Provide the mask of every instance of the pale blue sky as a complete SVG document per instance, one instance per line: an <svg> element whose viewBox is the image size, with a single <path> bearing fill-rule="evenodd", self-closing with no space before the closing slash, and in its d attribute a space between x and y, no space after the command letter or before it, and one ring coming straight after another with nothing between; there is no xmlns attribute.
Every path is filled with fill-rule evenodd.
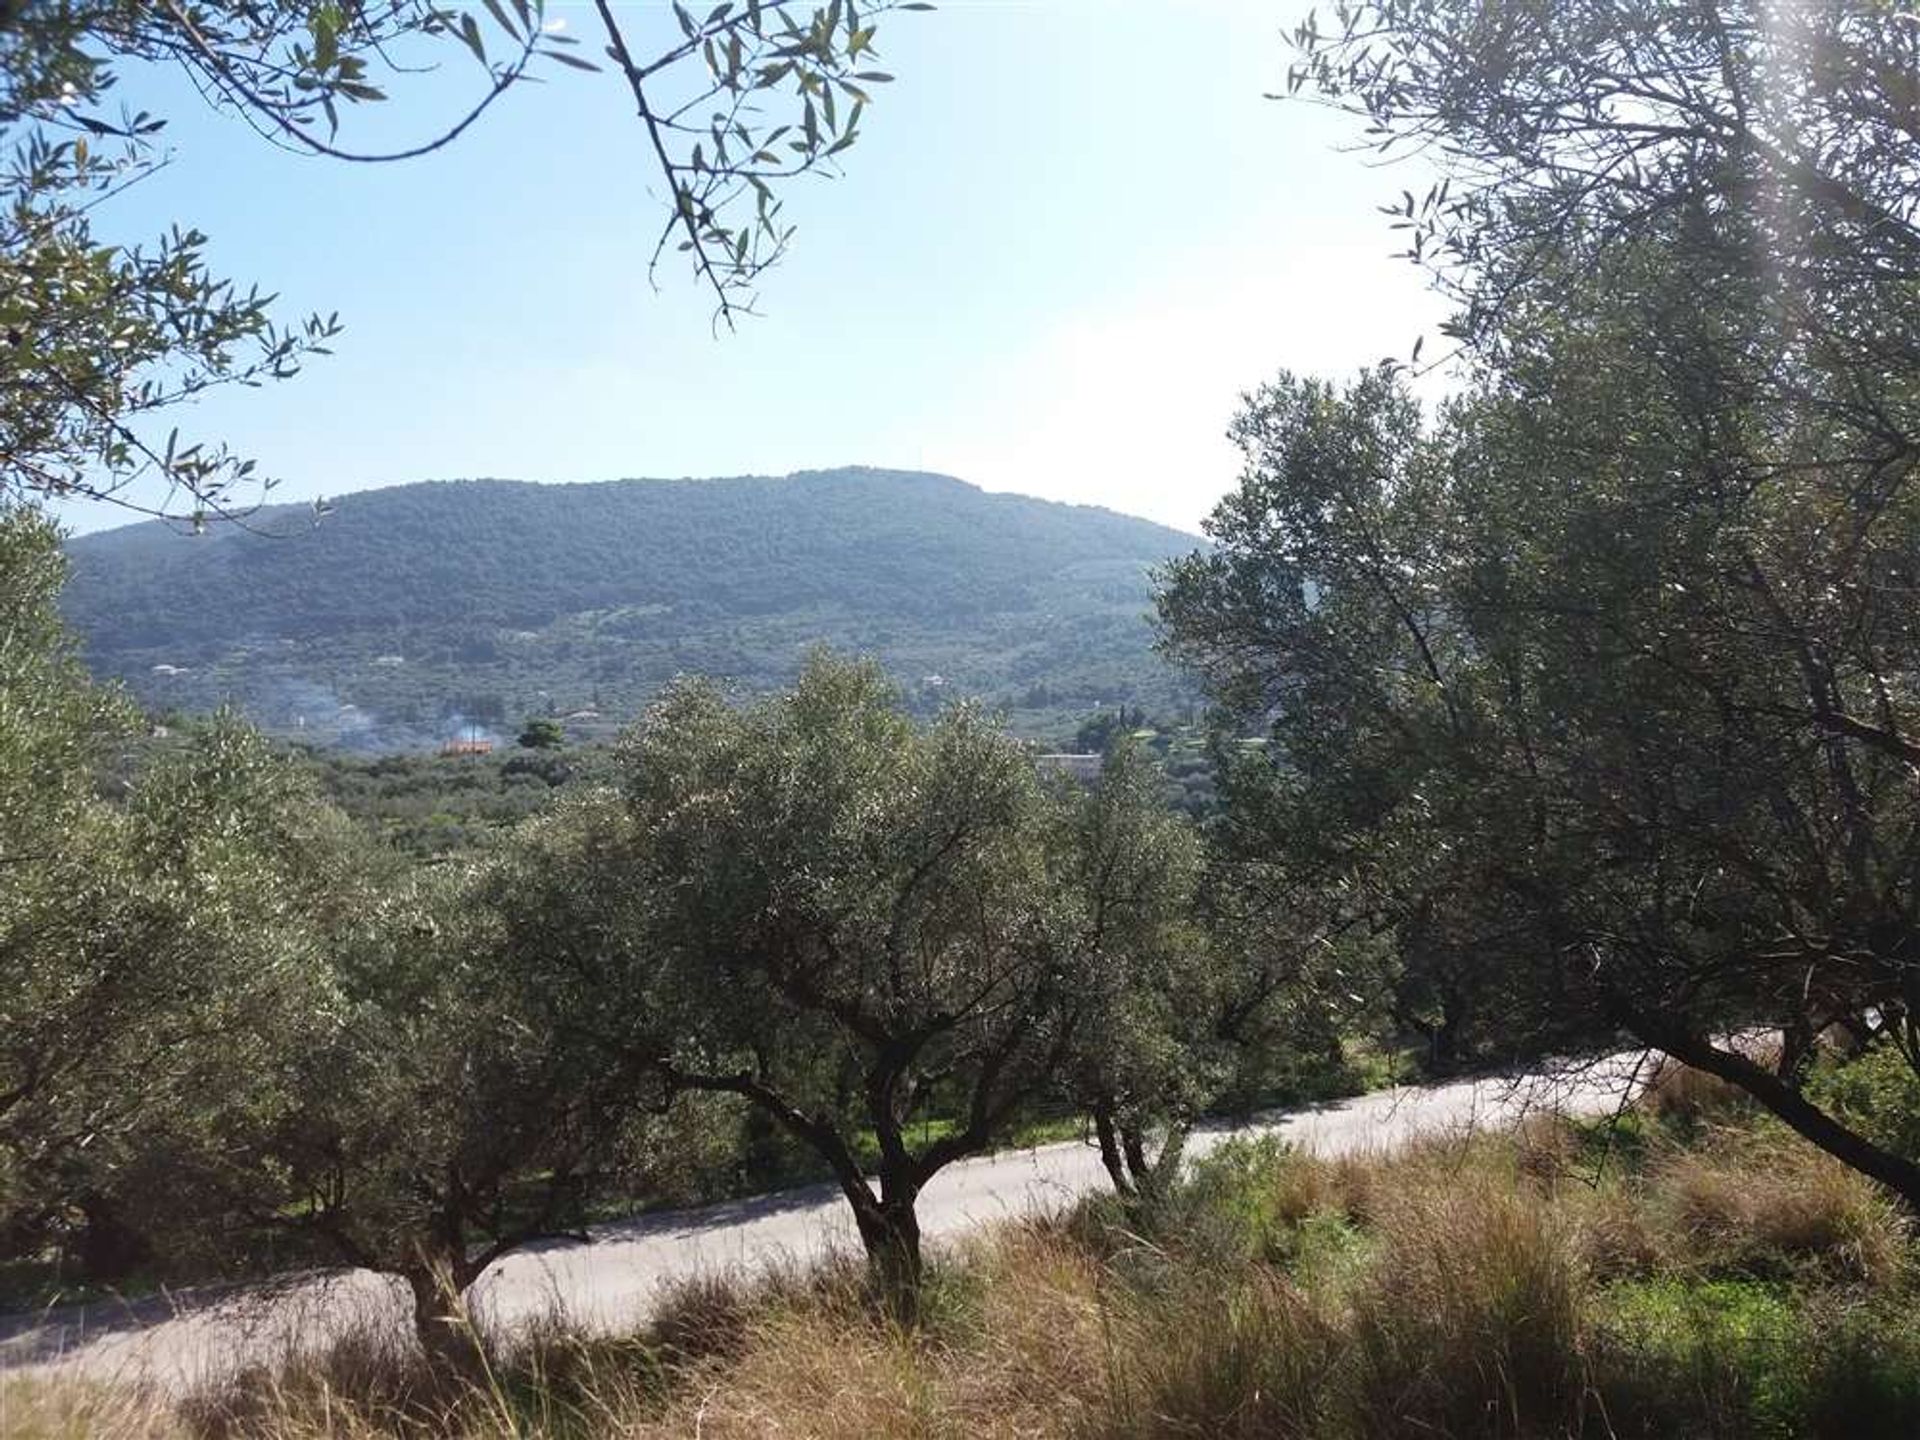
<svg viewBox="0 0 1920 1440"><path fill-rule="evenodd" d="M335 354L290 384L203 402L182 429L227 438L285 480L280 498L302 499L403 481L484 475L542 480L766 473L850 463L937 469L989 487L1106 506L1191 529L1235 478L1237 457L1221 435L1241 392L1280 368L1335 374L1411 348L1442 316L1375 208L1416 178L1339 148L1357 138L1352 123L1304 104L1262 99L1284 85L1296 5L1217 0L949 0L935 13L888 17L879 35L884 65L900 78L882 91L839 180L804 185L788 201L800 229L793 253L762 285L762 317L715 337L709 297L675 267L652 290L644 263L661 214L657 187L616 77L552 70L553 82L513 93L448 152L395 167L355 167L288 156L179 96L169 98L174 164L105 219L119 233L185 218L210 233L221 269L279 292L287 312L337 309L348 328ZM450 55L445 72L396 97L379 125L425 131L477 78ZM672 33L667 6L631 3L635 43ZM549 14L593 42L588 7L550 0ZM69 518L82 527L120 518L98 508Z"/></svg>

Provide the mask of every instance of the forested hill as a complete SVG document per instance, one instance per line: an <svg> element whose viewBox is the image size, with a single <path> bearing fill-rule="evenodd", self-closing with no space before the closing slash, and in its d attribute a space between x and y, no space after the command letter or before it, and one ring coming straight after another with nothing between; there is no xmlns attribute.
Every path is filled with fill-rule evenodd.
<svg viewBox="0 0 1920 1440"><path fill-rule="evenodd" d="M925 473L847 469L788 476L560 485L481 480L418 484L348 495L318 522L305 506L264 511L249 523L190 538L155 522L73 539L67 609L99 674L122 677L148 703L194 710L235 701L266 728L378 749L433 744L466 718L501 729L530 714L575 715L574 730L604 729L627 717L675 673L702 671L760 689L786 681L813 642L877 653L921 706L966 693L1006 707L1017 727L1042 736L1099 704L1177 705L1175 682L1149 649L1150 567L1196 545L1191 536L1108 511L985 492L957 480Z"/></svg>

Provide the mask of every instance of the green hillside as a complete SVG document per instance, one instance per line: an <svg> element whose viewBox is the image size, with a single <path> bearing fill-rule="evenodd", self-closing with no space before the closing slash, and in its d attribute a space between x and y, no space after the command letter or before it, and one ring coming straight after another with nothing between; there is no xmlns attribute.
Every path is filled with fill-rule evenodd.
<svg viewBox="0 0 1920 1440"><path fill-rule="evenodd" d="M571 715L576 735L613 729L677 672L721 674L752 690L785 682L813 643L877 653L921 707L972 694L1005 708L1017 728L1048 737L1099 704L1133 703L1159 712L1185 703L1175 681L1149 650L1149 568L1196 543L1178 532L1103 510L986 493L947 476L850 468L788 477L557 485L481 480L419 484L349 495L318 522L304 506L265 511L248 525L191 537L152 523L73 539L67 609L99 674L121 677L150 705L199 710L232 700L268 729L365 748L414 748L437 743L465 720L504 730L528 714Z"/></svg>

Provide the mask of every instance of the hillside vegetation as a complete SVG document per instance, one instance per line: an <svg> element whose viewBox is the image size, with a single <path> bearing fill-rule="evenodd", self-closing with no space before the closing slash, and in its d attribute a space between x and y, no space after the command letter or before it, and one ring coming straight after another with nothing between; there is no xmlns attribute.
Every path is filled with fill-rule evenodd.
<svg viewBox="0 0 1920 1440"><path fill-rule="evenodd" d="M1197 545L1182 533L1103 510L986 493L954 479L922 473L848 469L772 478L545 485L487 480L421 484L350 495L321 518L298 506L265 511L245 530L224 526L197 538L155 521L70 541L73 578L63 603L97 673L125 679L149 705L195 710L234 700L266 728L378 750L434 745L466 720L500 730L531 714L580 714L575 731L622 721L676 673L709 673L757 690L790 680L808 646L823 642L877 655L922 707L967 694L1007 710L1026 733L1053 734L1103 703L1165 710L1179 702L1177 683L1150 651L1151 568Z"/></svg>

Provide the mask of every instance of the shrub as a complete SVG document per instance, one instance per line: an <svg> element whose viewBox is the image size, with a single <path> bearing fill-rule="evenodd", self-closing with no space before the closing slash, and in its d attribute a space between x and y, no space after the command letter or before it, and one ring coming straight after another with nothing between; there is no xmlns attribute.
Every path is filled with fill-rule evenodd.
<svg viewBox="0 0 1920 1440"><path fill-rule="evenodd" d="M1188 1178L1161 1199L1151 1219L1155 1237L1176 1238L1188 1264L1229 1265L1272 1256L1285 1248L1284 1233L1322 1200L1319 1172L1313 1162L1296 1156L1276 1136L1264 1136L1226 1141L1194 1165Z"/></svg>
<svg viewBox="0 0 1920 1440"><path fill-rule="evenodd" d="M1669 1278L1620 1284L1603 1293L1595 1305L1588 1353L1592 1403L1616 1434L1649 1436L1686 1435L1739 1437L1790 1434L1792 1419L1805 1409L1805 1381L1796 1368L1804 1331L1796 1311L1778 1286L1750 1281L1687 1282Z"/></svg>
<svg viewBox="0 0 1920 1440"><path fill-rule="evenodd" d="M1910 1160L1920 1160L1920 1075L1894 1045L1881 1042L1848 1061L1825 1058L1816 1067L1807 1087L1811 1098L1841 1122L1879 1146Z"/></svg>
<svg viewBox="0 0 1920 1440"><path fill-rule="evenodd" d="M1909 1300L1899 1299L1846 1307L1839 1315L1815 1313L1808 1328L1820 1341L1809 1349L1805 1433L1834 1440L1888 1440L1920 1434L1920 1322L1916 1322Z"/></svg>

